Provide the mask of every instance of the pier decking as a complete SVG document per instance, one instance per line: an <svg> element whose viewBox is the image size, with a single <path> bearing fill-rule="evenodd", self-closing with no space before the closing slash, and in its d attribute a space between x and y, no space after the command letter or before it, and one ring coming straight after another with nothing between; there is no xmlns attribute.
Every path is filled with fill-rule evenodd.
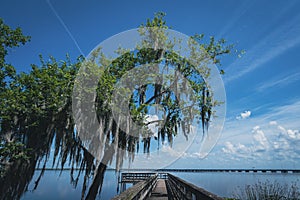
<svg viewBox="0 0 300 200"><path fill-rule="evenodd" d="M218 196L207 191L183 180L171 174L167 173L123 173L120 180L121 188L124 188L124 184L129 183L133 183L134 185L120 194L113 198L113 200L140 200L144 199L151 200L155 199L160 200L174 199L177 200L192 200L196 199L207 200L222 200L223 198L218 197Z"/></svg>
<svg viewBox="0 0 300 200"><path fill-rule="evenodd" d="M159 181L158 179L155 187L147 199L148 200L168 200L168 194L166 186L166 184L165 180L159 179Z"/></svg>

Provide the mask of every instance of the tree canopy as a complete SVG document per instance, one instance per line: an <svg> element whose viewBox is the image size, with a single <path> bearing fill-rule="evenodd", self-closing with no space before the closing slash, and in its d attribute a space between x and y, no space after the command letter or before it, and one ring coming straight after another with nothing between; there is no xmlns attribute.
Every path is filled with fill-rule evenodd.
<svg viewBox="0 0 300 200"><path fill-rule="evenodd" d="M173 140L180 132L188 138L193 120L202 125L203 133L206 133L213 113L213 108L221 103L213 99L213 94L204 79L210 75L210 71L206 66L207 61L220 65L220 57L231 52L233 45L228 45L224 39L217 40L213 37L207 39L201 34L193 35L188 46L191 53L190 59L180 56L173 47L175 43L168 40L167 33L168 27L164 19L165 13L158 13L139 27L139 34L145 38L142 43L138 45L134 51L125 49L121 47L116 51L118 57L113 59L106 56L101 48L96 49L88 58L79 57L77 61L73 63L67 56L65 61L58 62L53 56L46 63L40 55L41 65L32 65L30 73L17 73L14 67L4 61L9 48L16 47L29 41L30 37L23 35L20 28L13 30L0 19L1 42L0 57L0 145L1 183L10 183L9 188L19 188L18 191L11 191L12 199L21 195L20 188L23 192L31 179L35 167L46 157L43 165L45 169L52 143L54 143L54 157L53 166L60 166L62 170L68 158L72 169L77 166L81 169L77 177L71 171L72 183L76 186L81 172L85 169L84 183L82 198L94 199L102 183L106 164L110 163L115 159L115 167L118 171L122 166L123 160L127 156L132 162L142 143L144 152L149 153L151 141L156 140L160 143L167 141L172 145ZM32 173L23 181L17 181L20 177L11 178L13 169L26 171L30 169ZM89 176L92 172L96 174L94 180L86 195L86 185ZM150 114L159 116L164 119L148 120ZM157 134L153 134L149 127L154 123L157 129ZM155 108L155 112L151 112L151 106Z"/></svg>
<svg viewBox="0 0 300 200"><path fill-rule="evenodd" d="M220 56L230 53L233 45L226 45L225 39L217 40L212 36L206 44L203 36L198 34L190 38L187 45L189 52L189 58L179 55L174 46L182 41L176 41L167 34L169 29L164 19L165 13L157 13L152 20L147 20L146 24L140 26L138 32L143 39L132 51L121 46L116 50L117 58L112 58L103 51L101 46L95 49L83 63L76 78L73 96L73 113L81 141L86 148L95 156L104 154L106 148L105 143L111 143L114 154L116 150L125 150L133 161L135 153L139 151L140 140L142 140L145 152L149 152L152 139L156 140L160 143L169 142L172 147L173 138L181 131L187 139L194 122L202 124L203 134L207 133L210 120L214 113L213 108L221 103L213 99L213 93L205 81L210 75L209 63L220 65ZM162 117L162 120L148 120L150 114ZM156 134L149 130L150 124L155 124L157 130ZM156 113L150 113L151 107L155 107ZM90 114L96 109L95 115ZM120 167L118 162L116 168ZM95 104L89 103L95 101Z"/></svg>

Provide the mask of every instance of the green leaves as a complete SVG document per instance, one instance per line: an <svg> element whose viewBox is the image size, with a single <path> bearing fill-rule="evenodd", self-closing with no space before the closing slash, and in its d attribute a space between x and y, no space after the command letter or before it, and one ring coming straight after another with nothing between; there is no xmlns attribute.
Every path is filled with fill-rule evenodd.
<svg viewBox="0 0 300 200"><path fill-rule="evenodd" d="M5 93L0 93L1 97L1 109L0 113L1 125L1 132L5 132L7 128L11 128L16 127L19 123L29 126L36 123L43 118L52 118L52 116L58 113L67 103L71 101L71 97L72 93L74 80L80 63L76 63L70 66L65 62L58 62L53 58L48 62L42 62L42 66L32 65L32 69L29 74L22 73L15 76L14 80L12 80L9 88L5 88ZM11 120L17 117L17 121L13 121Z"/></svg>
<svg viewBox="0 0 300 200"><path fill-rule="evenodd" d="M8 53L8 49L11 48L20 46L20 44L24 44L31 39L29 36L24 36L20 28L16 28L15 30L11 29L8 25L4 24L3 20L0 17L0 115L1 131L6 128L10 127L14 122L14 117L17 111L20 110L20 105L18 105L18 96L19 92L18 85L16 78L16 71L14 67L6 62L5 59Z"/></svg>
<svg viewBox="0 0 300 200"><path fill-rule="evenodd" d="M0 153L1 157L0 158L1 162L0 163L10 162L18 160L26 160L30 159L30 154L32 150L30 148L26 148L25 145L19 142L15 142L11 141L13 142L9 142L2 144L1 142L0 145Z"/></svg>
<svg viewBox="0 0 300 200"><path fill-rule="evenodd" d="M129 140L125 133L112 120L112 111L110 105L113 95L116 90L116 85L129 71L142 65L149 65L147 73L137 75L143 77L137 77L133 74L128 75L136 87L136 91L130 91L132 94L129 105L131 117L135 122L147 128L146 118L149 114L150 108L156 105L160 105L161 116L166 119L165 123L156 122L159 131L158 138L167 138L170 144L181 128L187 138L193 120L196 119L203 123L203 129L207 129L212 114L212 108L219 103L213 101L212 96L205 84L205 79L210 76L210 71L207 65L207 57L216 64L220 65L221 56L229 54L234 46L228 45L224 39L216 40L213 36L206 40L203 34L197 34L192 37L188 46L191 56L189 60L178 55L177 51L173 49L175 41L169 41L165 31L169 28L164 19L165 13L160 12L155 14L154 18L147 20L146 24L140 26L140 33L145 39L133 52L120 47L116 52L120 56L112 61L102 53L100 48L94 51L89 61L85 61L87 72L80 74L79 83L91 79L99 81L94 88L87 87L75 98L81 98L81 95L92 94L96 91L96 102L88 102L95 104L97 117L103 127L103 133L113 139L108 142L117 141L119 146L132 150L139 143L138 139ZM42 126L45 121L53 121L57 116L68 119L59 119L73 123L70 119L72 107L72 97L75 78L83 60L81 56L73 65L67 55L66 61L58 61L52 57L47 62L40 55L41 65L32 65L31 72L17 74L14 67L5 63L5 58L8 49L25 43L31 38L23 35L20 28L12 30L0 20L0 62L1 66L0 77L0 120L1 126L0 131L2 135L10 131L17 135L27 134L28 128ZM18 149L24 148L17 145L10 144L2 139L4 145L9 145L1 147L1 157L6 158L18 158ZM168 68L176 72L163 78L156 76ZM147 85L138 85L140 80L151 80L155 82ZM167 79L168 87L160 84ZM149 134L144 129L140 134ZM185 81L179 80L179 73ZM220 74L224 74L224 70L220 70ZM193 95L189 96L191 89ZM128 123L128 129L132 125ZM180 101L183 96L185 100Z"/></svg>
<svg viewBox="0 0 300 200"><path fill-rule="evenodd" d="M28 36L24 36L21 29L19 27L14 30L9 27L8 25L4 24L3 18L2 20L0 17L0 67L2 70L4 63L5 65L5 57L8 53L8 49L11 48L20 46L20 44L24 44L23 45L30 40L30 37Z"/></svg>

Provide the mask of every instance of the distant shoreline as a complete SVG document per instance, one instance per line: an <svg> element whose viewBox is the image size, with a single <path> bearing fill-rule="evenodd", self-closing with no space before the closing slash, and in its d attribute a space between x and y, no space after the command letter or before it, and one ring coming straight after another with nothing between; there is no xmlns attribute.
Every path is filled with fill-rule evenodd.
<svg viewBox="0 0 300 200"><path fill-rule="evenodd" d="M253 168L255 169L120 169L120 172L125 172L129 171L134 172L134 171L145 172L150 172L148 171L155 172L191 172L195 173L214 172L222 172L241 173L266 173L271 174L275 173L290 174L300 173L300 169L257 169ZM56 168L37 168L34 170L38 170L57 171L64 171L75 170L77 171L81 169L79 168L62 168L64 169ZM117 169L109 168L108 167L107 171L114 171Z"/></svg>

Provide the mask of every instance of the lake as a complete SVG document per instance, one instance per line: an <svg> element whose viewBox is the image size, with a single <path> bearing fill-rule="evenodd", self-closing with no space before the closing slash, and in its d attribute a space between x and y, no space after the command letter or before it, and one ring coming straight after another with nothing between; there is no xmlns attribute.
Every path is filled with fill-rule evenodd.
<svg viewBox="0 0 300 200"><path fill-rule="evenodd" d="M238 187L243 187L249 184L254 184L259 181L263 182L268 181L272 182L276 181L282 184L290 184L293 182L297 182L299 187L300 174L280 173L261 173L229 172L187 172L170 172L173 174L181 178L222 197L232 197L234 193L238 190ZM36 170L34 175L28 187L28 191L20 198L23 200L48 199L80 199L83 183L83 177L80 176L76 187L70 183L71 178L70 175L70 170L63 170L62 172L53 170L46 170L40 180L38 187L34 191L35 182L38 178L42 170ZM118 193L118 175L112 170L107 170L105 173L104 179L101 191L98 195L96 199L104 199L102 200L110 199ZM93 177L91 176L88 180L90 185Z"/></svg>

